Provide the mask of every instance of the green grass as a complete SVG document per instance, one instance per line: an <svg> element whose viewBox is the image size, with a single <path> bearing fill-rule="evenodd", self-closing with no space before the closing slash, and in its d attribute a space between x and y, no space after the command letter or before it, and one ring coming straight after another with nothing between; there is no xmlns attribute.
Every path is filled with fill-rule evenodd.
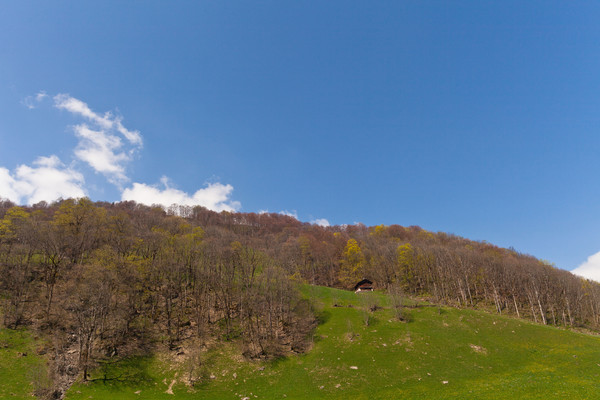
<svg viewBox="0 0 600 400"><path fill-rule="evenodd" d="M600 338L592 336L534 324L521 320L469 310L424 306L408 309L410 322L396 322L389 307L372 313L369 326L364 325L364 313L361 307L365 295L319 287L304 287L304 294L316 300L322 322L316 330L313 349L306 354L268 363L245 361L235 355L239 352L230 343L202 355L204 380L192 390L179 381L185 374L184 364L174 364L158 357L136 358L110 367L106 377L122 376L120 380L98 380L91 383L73 385L66 399L239 399L244 397L264 399L493 399L593 399L600 398ZM372 293L381 305L387 307L387 299L382 293ZM97 369L92 378L103 378L103 372ZM165 393L173 380L173 395Z"/></svg>
<svg viewBox="0 0 600 400"><path fill-rule="evenodd" d="M35 353L35 341L30 332L22 330L14 330L2 329L0 332L0 399L31 399L35 389L37 386L48 384L48 379L46 365L43 359Z"/></svg>

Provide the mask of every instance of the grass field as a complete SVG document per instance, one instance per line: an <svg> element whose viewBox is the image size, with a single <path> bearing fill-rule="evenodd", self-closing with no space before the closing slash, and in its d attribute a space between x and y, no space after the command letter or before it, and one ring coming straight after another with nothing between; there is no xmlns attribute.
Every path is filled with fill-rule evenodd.
<svg viewBox="0 0 600 400"><path fill-rule="evenodd" d="M0 399L31 399L35 389L49 384L46 366L43 359L35 353L35 341L30 332L22 330L14 330L2 329L0 332Z"/></svg>
<svg viewBox="0 0 600 400"><path fill-rule="evenodd" d="M204 379L192 389L182 382L189 364L166 361L164 356L131 359L93 373L94 382L74 385L68 393L67 399L318 399L593 399L600 398L600 338L477 311L442 308L426 305L408 309L409 322L397 322L387 306L371 314L369 325L364 325L363 295L320 287L306 287L305 293L318 300L322 321L315 333L314 345L310 353L272 362L248 362L236 355L239 351L228 344L200 355ZM387 299L383 294L373 293L381 306L386 306ZM104 373L109 378L120 377L119 380L103 380ZM25 366L14 364L23 373ZM11 358L16 363L23 363L22 359Z"/></svg>

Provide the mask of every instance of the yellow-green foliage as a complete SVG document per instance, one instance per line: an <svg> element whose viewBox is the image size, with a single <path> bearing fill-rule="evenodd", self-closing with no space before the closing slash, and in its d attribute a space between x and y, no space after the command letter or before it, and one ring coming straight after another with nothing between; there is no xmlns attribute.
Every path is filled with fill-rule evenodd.
<svg viewBox="0 0 600 400"><path fill-rule="evenodd" d="M30 216L29 213L20 207L11 207L6 213L4 217L0 222L0 241L9 241L16 238L18 229L28 220Z"/></svg>
<svg viewBox="0 0 600 400"><path fill-rule="evenodd" d="M396 258L400 273L401 279L402 279L401 284L409 288L415 275L415 258L414 251L410 243L406 243L398 246L396 250Z"/></svg>
<svg viewBox="0 0 600 400"><path fill-rule="evenodd" d="M340 264L340 280L344 286L351 287L363 278L364 269L366 261L365 257L358 243L355 239L349 239L344 250L343 257Z"/></svg>
<svg viewBox="0 0 600 400"><path fill-rule="evenodd" d="M383 224L379 225L378 225L372 228L370 234L377 237L384 236L387 230L387 227Z"/></svg>

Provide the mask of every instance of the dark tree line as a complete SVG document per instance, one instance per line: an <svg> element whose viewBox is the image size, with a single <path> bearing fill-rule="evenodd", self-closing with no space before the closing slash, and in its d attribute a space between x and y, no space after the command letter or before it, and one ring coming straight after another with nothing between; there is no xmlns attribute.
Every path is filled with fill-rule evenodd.
<svg viewBox="0 0 600 400"><path fill-rule="evenodd" d="M89 368L98 362L119 355L134 354L157 343L163 343L176 350L183 341L193 339L201 346L221 340L234 340L241 343L244 354L249 357L273 357L306 350L308 334L316 323L307 302L299 294L296 283L274 258L248 241L241 241L234 228L206 224L201 227L198 220L172 215L159 208L146 207L131 203L107 204L81 199L63 201L49 205L44 203L29 207L18 207L8 202L0 203L0 301L3 326L11 328L27 325L54 338L56 359L64 358L65 352L75 349L77 356L76 368L87 380Z"/></svg>
<svg viewBox="0 0 600 400"><path fill-rule="evenodd" d="M600 284L575 276L528 255L444 233L431 233L418 227L353 225L322 228L279 214L214 212L201 207L149 207L130 202L97 204L83 198L20 208L7 201L0 202L0 283L3 325L14 328L25 324L63 338L55 345L57 354L69 346L77 348L78 365L85 379L94 362L115 355L123 355L153 343L164 343L174 349L190 337L204 344L220 340L238 340L248 357L269 357L306 349L306 337L315 324L311 305L297 292L297 281L347 289L364 277L373 280L378 288L428 298L438 303L486 309L547 324L600 330Z"/></svg>
<svg viewBox="0 0 600 400"><path fill-rule="evenodd" d="M493 308L494 312L512 314L521 318L527 318L540 323L559 326L580 327L596 330L600 330L600 284L581 278L528 255L519 253L513 250L500 248L487 243L475 242L444 233L433 234L416 227L405 228L397 226L356 229L354 236L361 239L364 260L361 273L371 277L385 287L399 285L407 292L417 296L427 296L437 302L463 307Z"/></svg>
<svg viewBox="0 0 600 400"><path fill-rule="evenodd" d="M370 278L382 289L400 289L406 293L431 299L435 302L464 307L489 309L546 324L600 330L600 284L577 276L534 257L487 243L473 241L450 234L428 232L416 226L404 227L398 225L367 227L360 224L349 226L322 227L300 222L290 217L274 214L216 213L197 207L172 209L170 213L178 213L199 224L214 229L225 228L241 241L265 252L289 274L296 274L308 283L349 289L362 278Z"/></svg>

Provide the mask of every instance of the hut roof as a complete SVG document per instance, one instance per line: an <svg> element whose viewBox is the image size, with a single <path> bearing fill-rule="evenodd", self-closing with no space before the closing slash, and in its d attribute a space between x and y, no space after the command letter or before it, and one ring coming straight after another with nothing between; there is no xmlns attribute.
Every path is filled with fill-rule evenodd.
<svg viewBox="0 0 600 400"><path fill-rule="evenodd" d="M355 291L360 287L364 285L372 285L373 283L373 282L367 279L363 279L356 284L354 288Z"/></svg>

